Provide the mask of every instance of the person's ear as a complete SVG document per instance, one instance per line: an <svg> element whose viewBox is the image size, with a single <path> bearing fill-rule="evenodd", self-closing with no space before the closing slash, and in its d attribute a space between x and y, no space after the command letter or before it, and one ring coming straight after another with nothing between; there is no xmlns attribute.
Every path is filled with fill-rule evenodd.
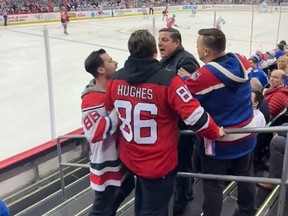
<svg viewBox="0 0 288 216"><path fill-rule="evenodd" d="M105 73L105 71L103 67L98 67L97 69L97 73L100 75Z"/></svg>

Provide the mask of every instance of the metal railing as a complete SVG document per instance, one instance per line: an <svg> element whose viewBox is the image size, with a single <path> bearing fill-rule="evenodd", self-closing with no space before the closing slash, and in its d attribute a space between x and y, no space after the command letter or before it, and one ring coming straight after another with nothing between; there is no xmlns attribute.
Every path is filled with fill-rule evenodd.
<svg viewBox="0 0 288 216"><path fill-rule="evenodd" d="M178 172L177 175L183 177L191 177L204 179L229 181L244 182L258 183L259 182L263 183L267 183L275 185L280 185L280 191L279 195L277 212L277 216L284 216L284 207L287 190L286 186L288 185L287 177L288 171L288 148L285 148L284 158L282 171L282 175L281 179L273 178L255 177L224 175L206 174L192 173ZM61 183L62 197L64 202L66 200L65 187L64 177L63 170L63 166L71 166L78 167L89 168L89 165L85 164L69 163L63 163L62 160L60 140L63 139L85 139L85 135L67 135L63 136L59 136L57 139L57 150L59 162L60 175ZM288 126L273 126L275 127L255 128L243 128L225 129L226 134L251 133L264 133L283 132L287 132L288 136ZM195 133L189 130L182 130L179 135L190 135ZM169 216L173 214L173 208L171 212L171 209L173 206L170 201L169 210ZM288 140L286 137L286 146L288 146Z"/></svg>

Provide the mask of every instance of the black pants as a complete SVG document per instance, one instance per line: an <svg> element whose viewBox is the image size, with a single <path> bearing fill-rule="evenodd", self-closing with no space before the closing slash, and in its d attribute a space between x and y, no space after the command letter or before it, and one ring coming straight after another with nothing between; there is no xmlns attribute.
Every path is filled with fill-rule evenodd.
<svg viewBox="0 0 288 216"><path fill-rule="evenodd" d="M252 153L246 155L240 158L231 160L222 160L214 159L208 156L206 156L203 149L200 149L201 168L203 173L210 174L218 174L223 175L227 174L228 166L232 170L234 175L243 176L253 176L253 158ZM225 185L224 181L212 180L203 180L203 189L204 197L203 208L204 216L220 216L221 214L223 199L223 192ZM254 215L255 211L255 183L238 182L238 200L239 214L242 216L250 216Z"/></svg>
<svg viewBox="0 0 288 216"><path fill-rule="evenodd" d="M3 16L4 20L4 26L7 26L7 16Z"/></svg>
<svg viewBox="0 0 288 216"><path fill-rule="evenodd" d="M138 176L137 179L135 193L135 216L167 216L168 205L173 193L176 175L176 170L175 170L160 178L156 179L149 179L143 178Z"/></svg>
<svg viewBox="0 0 288 216"><path fill-rule="evenodd" d="M194 147L198 142L198 137L195 135L183 135L179 137L178 146L178 167L177 171L180 172L192 172L192 156ZM174 211L176 212L180 212L184 210L187 204L193 197L193 188L194 178L184 177L177 177L176 180L174 195Z"/></svg>
<svg viewBox="0 0 288 216"><path fill-rule="evenodd" d="M95 191L95 198L91 209L89 213L89 216L115 216L118 208L124 200L131 192L134 189L135 185L134 177L131 173L124 181L121 186L122 187L111 186L107 186L104 192Z"/></svg>

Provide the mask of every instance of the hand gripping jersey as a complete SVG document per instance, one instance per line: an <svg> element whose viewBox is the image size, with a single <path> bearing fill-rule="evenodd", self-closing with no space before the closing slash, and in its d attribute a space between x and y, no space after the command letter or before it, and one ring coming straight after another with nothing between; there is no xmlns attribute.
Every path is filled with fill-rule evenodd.
<svg viewBox="0 0 288 216"><path fill-rule="evenodd" d="M217 62L211 62L198 69L192 74L190 78L185 81L187 86L190 91L200 102L205 109L213 118L217 124L226 128L237 128L256 127L256 123L253 117L253 111L251 99L251 89L248 75L252 69L248 61L245 57L238 54L229 53L222 58L217 60ZM232 159L239 158L251 152L254 148L256 144L256 136L250 133L245 134L227 134L222 138L216 140L215 156L214 157L218 159Z"/></svg>
<svg viewBox="0 0 288 216"><path fill-rule="evenodd" d="M140 176L151 179L162 177L177 167L178 119L179 114L189 128L210 139L216 139L219 135L219 129L213 120L204 110L199 103L190 93L180 77L176 76L175 71L168 71L163 69L159 61L151 59L135 59L130 56L126 62L124 68L118 71L107 84L107 91L105 104L108 112L115 108L118 113L120 121L119 146L119 151L121 160L131 171ZM97 127L105 127L100 125Z"/></svg>
<svg viewBox="0 0 288 216"><path fill-rule="evenodd" d="M81 107L82 111L82 124L84 133L89 143L91 152L90 155L91 164L90 169L90 182L91 188L97 191L104 191L107 185L120 186L123 179L124 173L122 166L122 164L119 159L118 152L116 144L116 135L111 135L115 132L117 124L116 123L113 128L111 124L109 128L103 128L99 127L98 130L101 131L101 136L97 136L95 132L98 125L107 125L106 122L101 121L111 121L109 118L105 119L106 118L100 119L98 117L99 115L106 116L106 110L104 106L105 95L105 91L101 89L95 87L93 79L82 94L82 103ZM102 132L105 130L105 133Z"/></svg>

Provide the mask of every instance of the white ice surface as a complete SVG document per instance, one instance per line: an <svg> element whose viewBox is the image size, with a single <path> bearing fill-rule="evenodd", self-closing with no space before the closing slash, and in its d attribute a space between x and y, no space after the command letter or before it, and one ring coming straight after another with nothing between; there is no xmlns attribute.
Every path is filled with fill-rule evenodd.
<svg viewBox="0 0 288 216"><path fill-rule="evenodd" d="M0 101L0 137L1 141L0 156L0 161L34 147L51 139L46 65L43 32L43 25L25 25L27 26L0 27L0 84L1 88ZM80 108L80 96L84 87L92 77L84 69L84 61L91 52L103 47L112 57L119 62L119 68L123 66L125 60L128 56L127 41L132 32L141 28L147 28L153 31L151 16L147 21L140 17L116 18L74 22L69 23L68 28L69 35L64 35L61 24L59 23L48 24L53 83L55 108L56 136L62 135L81 127L80 122L81 113ZM220 12L216 15L221 15L227 22L222 28L227 38L227 51L238 52L249 57L250 53L251 21L252 12ZM190 12L184 12L176 14L176 23L184 27L190 27L190 29L178 28L181 32L184 47L197 57L196 46L197 33L199 29L213 27L214 12L198 12L195 18L190 17ZM276 43L279 13L262 14L256 13L254 15L252 52L259 48L264 51L273 49ZM282 13L279 36L279 40L287 39L287 28L284 24L284 20L288 20L288 14ZM159 29L166 26L160 15L156 15L156 37Z"/></svg>

